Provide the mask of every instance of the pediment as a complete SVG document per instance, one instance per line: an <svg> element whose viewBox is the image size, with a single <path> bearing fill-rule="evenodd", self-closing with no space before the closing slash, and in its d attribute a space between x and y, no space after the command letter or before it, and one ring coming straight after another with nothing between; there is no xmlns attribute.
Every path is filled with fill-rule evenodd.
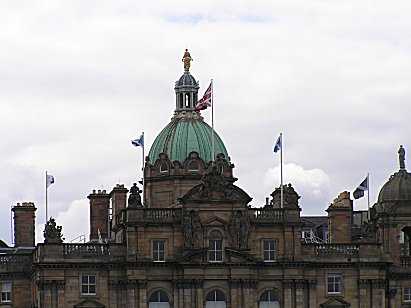
<svg viewBox="0 0 411 308"><path fill-rule="evenodd" d="M350 307L350 303L346 301L342 298L340 297L334 297L321 304L320 307L331 308L337 308Z"/></svg>
<svg viewBox="0 0 411 308"><path fill-rule="evenodd" d="M93 299L86 299L76 305L74 305L74 308L104 308L105 306L97 301Z"/></svg>
<svg viewBox="0 0 411 308"><path fill-rule="evenodd" d="M214 226L218 225L223 226L228 225L228 222L218 217L214 217L202 223L203 226L208 226L212 225Z"/></svg>
<svg viewBox="0 0 411 308"><path fill-rule="evenodd" d="M194 263L198 262L202 262L207 258L208 248L202 248L198 249L192 250L186 253L175 261L183 263L186 262L194 262Z"/></svg>
<svg viewBox="0 0 411 308"><path fill-rule="evenodd" d="M257 263L258 261L250 254L248 252L230 248L226 248L226 252L231 262L236 263L241 263L248 262Z"/></svg>
<svg viewBox="0 0 411 308"><path fill-rule="evenodd" d="M201 183L189 190L179 201L186 204L191 203L223 202L234 203L248 204L252 199L247 193L237 186L232 183L235 179L223 176L220 170L215 166L213 166L210 171L203 176Z"/></svg>

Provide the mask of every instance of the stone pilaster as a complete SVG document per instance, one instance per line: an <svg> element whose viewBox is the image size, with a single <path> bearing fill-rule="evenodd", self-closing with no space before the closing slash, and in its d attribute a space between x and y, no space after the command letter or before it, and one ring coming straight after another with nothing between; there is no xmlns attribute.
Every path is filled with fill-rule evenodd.
<svg viewBox="0 0 411 308"><path fill-rule="evenodd" d="M317 307L317 293L316 295L317 287L317 280L315 279L310 279L312 280L308 280L309 296L309 307Z"/></svg>
<svg viewBox="0 0 411 308"><path fill-rule="evenodd" d="M367 299L367 295L368 281L365 279L359 279L358 282L359 296L360 304L360 308L368 308L369 306L368 300Z"/></svg>
<svg viewBox="0 0 411 308"><path fill-rule="evenodd" d="M304 308L304 297L305 281L303 280L297 280L295 281L296 291L296 308Z"/></svg>
<svg viewBox="0 0 411 308"><path fill-rule="evenodd" d="M292 296L292 292L294 284L293 280L285 280L283 281L284 297L284 307L295 307Z"/></svg>

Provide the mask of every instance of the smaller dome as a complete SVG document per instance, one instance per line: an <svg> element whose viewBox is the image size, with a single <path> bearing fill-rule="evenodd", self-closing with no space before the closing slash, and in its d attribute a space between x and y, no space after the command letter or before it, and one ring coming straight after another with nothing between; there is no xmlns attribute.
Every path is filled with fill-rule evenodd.
<svg viewBox="0 0 411 308"><path fill-rule="evenodd" d="M380 191L378 199L378 202L382 203L383 202L408 201L411 201L411 175L405 170L400 170L393 174L388 181L384 185Z"/></svg>
<svg viewBox="0 0 411 308"><path fill-rule="evenodd" d="M378 202L382 203L383 202L409 201L411 201L411 175L407 171L405 167L405 150L401 145L398 152L399 156L399 160L400 170L392 175L388 181L384 184L379 193Z"/></svg>
<svg viewBox="0 0 411 308"><path fill-rule="evenodd" d="M183 74L176 83L176 87L187 86L198 86L198 84L194 77L191 75L189 71L185 71Z"/></svg>

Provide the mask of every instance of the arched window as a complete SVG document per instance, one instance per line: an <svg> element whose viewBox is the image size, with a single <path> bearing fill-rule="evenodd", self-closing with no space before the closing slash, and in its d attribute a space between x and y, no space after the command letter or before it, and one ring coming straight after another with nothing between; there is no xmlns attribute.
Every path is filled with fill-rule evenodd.
<svg viewBox="0 0 411 308"><path fill-rule="evenodd" d="M149 308L168 308L170 307L169 300L167 294L163 291L160 290L153 293L151 295L149 299Z"/></svg>
<svg viewBox="0 0 411 308"><path fill-rule="evenodd" d="M260 298L259 308L280 308L279 296L278 295L275 291L271 290L269 290L264 292L263 292Z"/></svg>
<svg viewBox="0 0 411 308"><path fill-rule="evenodd" d="M206 297L206 308L224 308L226 307L226 303L224 294L222 291L218 290L213 290L209 292Z"/></svg>
<svg viewBox="0 0 411 308"><path fill-rule="evenodd" d="M166 163L162 163L160 166L160 173L163 173L168 172L168 164Z"/></svg>
<svg viewBox="0 0 411 308"><path fill-rule="evenodd" d="M188 170L191 171L199 171L199 165L197 161L191 161L188 166Z"/></svg>

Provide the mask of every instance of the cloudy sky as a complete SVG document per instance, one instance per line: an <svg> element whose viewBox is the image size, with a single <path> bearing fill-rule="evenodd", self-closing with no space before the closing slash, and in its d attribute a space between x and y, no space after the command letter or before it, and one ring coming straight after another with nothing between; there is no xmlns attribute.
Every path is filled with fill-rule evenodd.
<svg viewBox="0 0 411 308"><path fill-rule="evenodd" d="M191 72L200 83L202 94L210 79L214 78L215 127L225 143L239 179L237 184L253 197L252 205L259 207L279 183L279 156L271 151L279 133L284 135L284 181L292 183L301 196L300 203L304 215L321 215L333 199L344 190L353 191L369 172L371 203L375 202L380 188L398 167L398 148L400 144L411 151L411 5L409 1L314 0L308 1L158 1L26 1L0 1L0 173L0 218L0 238L11 244L10 208L18 202L33 201L37 208L37 241L42 241L45 218L45 171L55 176L55 183L49 189L49 212L63 228L66 241L89 232L87 195L94 189L111 189L117 182L129 186L141 177L141 149L131 147L130 140L145 132L147 153L154 138L169 121L174 109L174 83L183 72L181 60L185 48L189 48L193 59ZM366 197L354 203L357 210L367 208ZM210 124L210 110L201 113Z"/></svg>

